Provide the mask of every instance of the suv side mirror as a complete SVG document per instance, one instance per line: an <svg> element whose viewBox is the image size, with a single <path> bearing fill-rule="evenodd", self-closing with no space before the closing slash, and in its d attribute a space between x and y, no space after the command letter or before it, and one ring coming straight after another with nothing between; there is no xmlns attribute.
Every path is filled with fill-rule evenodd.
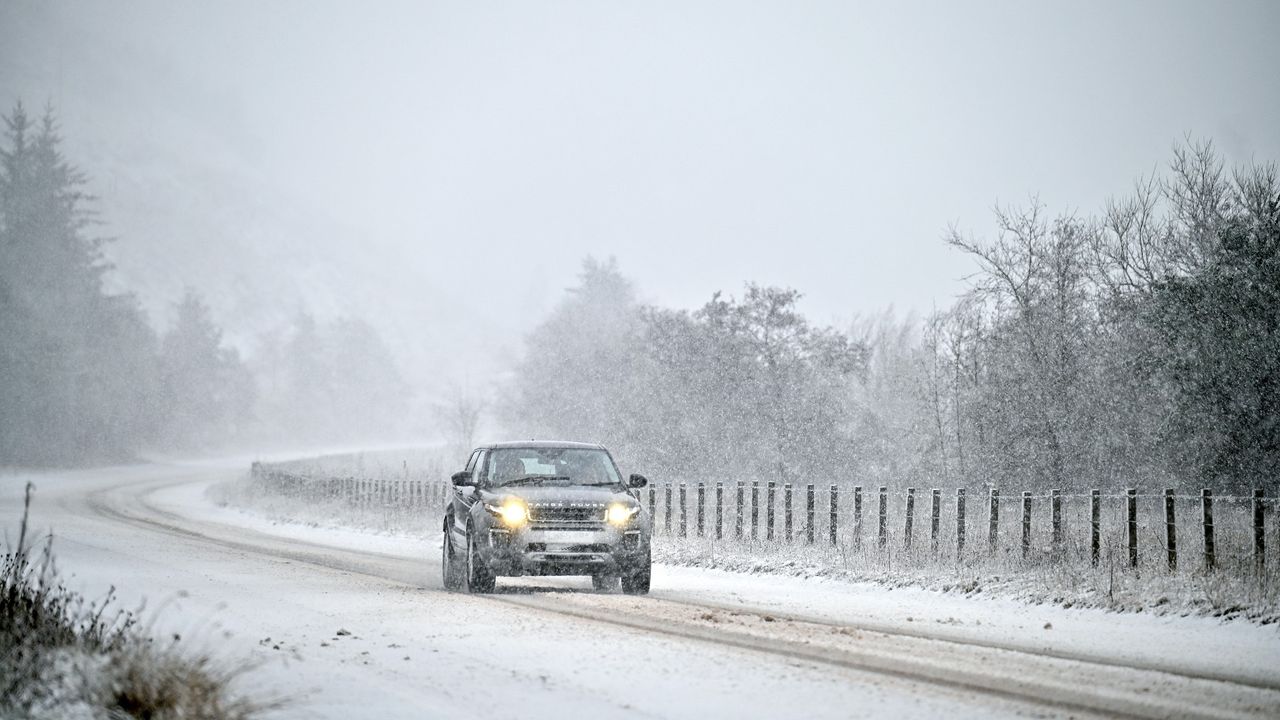
<svg viewBox="0 0 1280 720"><path fill-rule="evenodd" d="M465 470L454 473L451 478L452 484L459 487L466 486L470 486L474 484L472 478L472 473Z"/></svg>
<svg viewBox="0 0 1280 720"><path fill-rule="evenodd" d="M648 482L644 476L639 474L632 474L629 478L629 487L634 488L640 488L646 486Z"/></svg>

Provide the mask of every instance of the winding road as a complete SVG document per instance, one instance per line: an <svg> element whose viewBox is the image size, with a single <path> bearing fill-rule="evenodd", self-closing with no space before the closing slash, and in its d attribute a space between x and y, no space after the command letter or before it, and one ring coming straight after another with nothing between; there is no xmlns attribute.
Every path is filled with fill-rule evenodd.
<svg viewBox="0 0 1280 720"><path fill-rule="evenodd" d="M806 717L1280 717L1280 634L1273 628L1192 618L1171 620L1057 609L1017 614L1003 627L1004 605L931 594L658 567L650 597L590 593L588 582L569 579L502 580L496 595L471 596L445 592L440 583L438 535L352 542L349 534L289 531L213 505L205 489L243 474L245 461L229 460L132 466L37 475L32 527L53 529L59 568L72 586L98 597L114 585L125 608L147 602L146 619L156 636L181 636L180 646L211 653L225 666L241 668L241 691L285 702L273 717ZM0 505L6 535L15 536L25 475L5 477Z"/></svg>

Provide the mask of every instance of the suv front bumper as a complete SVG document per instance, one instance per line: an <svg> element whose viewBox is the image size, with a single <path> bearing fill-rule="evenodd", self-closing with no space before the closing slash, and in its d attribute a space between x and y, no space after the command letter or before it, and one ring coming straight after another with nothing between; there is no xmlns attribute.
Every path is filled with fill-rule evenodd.
<svg viewBox="0 0 1280 720"><path fill-rule="evenodd" d="M618 574L646 559L649 549L649 537L638 525L619 528L604 526L589 530L543 530L534 525L512 530L493 528L489 529L487 547L482 548L482 557L494 575L510 576L529 575L579 575Z"/></svg>

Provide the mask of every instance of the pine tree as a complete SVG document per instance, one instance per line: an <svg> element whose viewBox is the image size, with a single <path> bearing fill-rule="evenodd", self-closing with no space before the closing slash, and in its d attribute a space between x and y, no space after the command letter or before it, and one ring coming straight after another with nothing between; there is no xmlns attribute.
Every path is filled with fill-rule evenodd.
<svg viewBox="0 0 1280 720"><path fill-rule="evenodd" d="M0 327L6 328L5 350L0 359L0 381L6 389L0 404L0 463L65 463L93 459L126 457L154 427L148 392L153 378L154 336L131 296L104 294L101 280L108 267L103 261L100 241L84 234L91 218L87 210L83 176L62 157L55 118L50 109L36 126L20 103L5 120L10 147L0 149L0 315Z"/></svg>
<svg viewBox="0 0 1280 720"><path fill-rule="evenodd" d="M188 289L175 307L176 317L174 324L162 339L160 350L160 399L165 425L166 440L178 446L204 446L232 436L248 417L254 396L252 379L236 351L223 346L221 330L213 322L208 307L194 290Z"/></svg>

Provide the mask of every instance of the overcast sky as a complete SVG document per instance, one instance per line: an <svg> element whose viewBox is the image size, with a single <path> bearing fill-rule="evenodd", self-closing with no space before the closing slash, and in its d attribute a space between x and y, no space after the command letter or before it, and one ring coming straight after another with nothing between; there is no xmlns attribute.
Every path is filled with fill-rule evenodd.
<svg viewBox="0 0 1280 720"><path fill-rule="evenodd" d="M294 196L353 228L370 251L397 258L389 274L453 271L431 280L450 293L466 292L490 313L531 322L569 285L583 255L614 256L650 302L694 307L719 288L735 293L748 280L799 288L814 319L828 323L892 305L922 310L949 305L971 265L940 242L949 222L981 235L990 231L993 202L1023 202L1035 192L1052 210L1094 211L1107 196L1126 192L1136 176L1167 163L1172 145L1185 135L1213 139L1232 161L1280 159L1280 2L803 3L605 2L452 3L166 2L93 5L97 28L151 47L187 85L225 111L225 129L259 171Z"/></svg>

